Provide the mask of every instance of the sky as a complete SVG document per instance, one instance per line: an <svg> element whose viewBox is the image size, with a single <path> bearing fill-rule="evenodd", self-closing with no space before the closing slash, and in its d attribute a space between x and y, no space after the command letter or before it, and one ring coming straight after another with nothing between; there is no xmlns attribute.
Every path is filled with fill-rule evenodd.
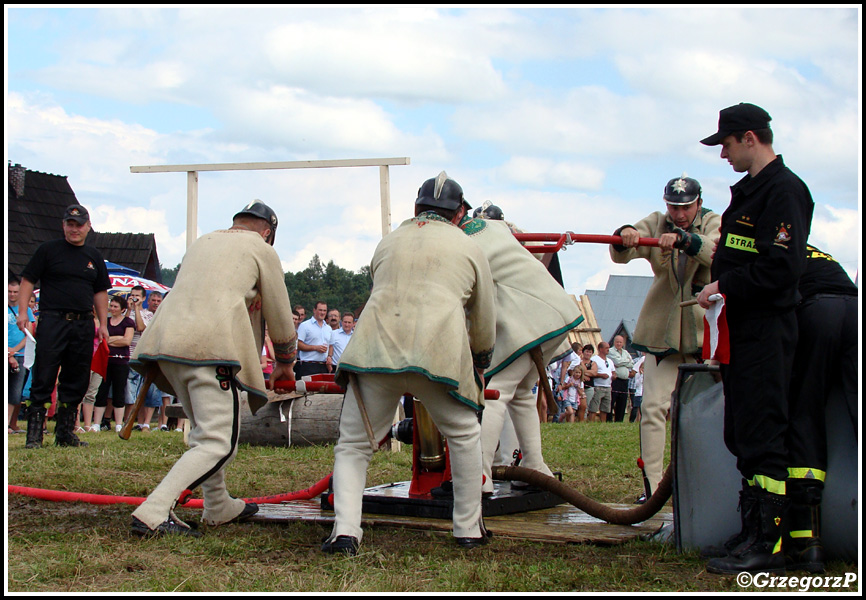
<svg viewBox="0 0 866 600"><path fill-rule="evenodd" d="M810 241L833 256L859 281L862 166L861 8L857 5L829 7L729 6L444 8L432 6L219 6L68 8L6 5L5 153L7 161L35 171L65 175L99 232L155 233L160 264L171 268L181 261L186 245L186 174L131 174L130 166L409 157L410 165L390 167L392 228L411 216L419 185L444 170L459 183L473 208L489 201L526 232L608 234L665 207L661 196L666 182L685 173L702 183L704 206L721 214L730 200L730 187L742 177L700 140L717 131L719 109L742 102L755 103L771 113L775 150L809 187L816 203ZM369 263L381 235L378 167L200 173L198 234L230 226L232 215L256 197L273 207L280 218L275 247L286 271L304 270L314 255L353 271ZM614 266L604 244L574 244L559 254L565 287L571 295L604 288L610 274L653 275L645 260Z"/></svg>

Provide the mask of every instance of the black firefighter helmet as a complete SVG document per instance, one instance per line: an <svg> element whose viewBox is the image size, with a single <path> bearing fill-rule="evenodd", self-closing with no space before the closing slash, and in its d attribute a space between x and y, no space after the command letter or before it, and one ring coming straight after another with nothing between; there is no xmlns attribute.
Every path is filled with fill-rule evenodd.
<svg viewBox="0 0 866 600"><path fill-rule="evenodd" d="M475 209L473 214L473 218L480 218L490 220L504 220L504 213L498 206L494 205L489 201L486 201L483 205Z"/></svg>
<svg viewBox="0 0 866 600"><path fill-rule="evenodd" d="M246 215L262 219L268 223L271 230L271 234L266 241L273 246L278 222L276 214L272 209L259 199L255 199L248 204L240 211L234 215L233 219Z"/></svg>
<svg viewBox="0 0 866 600"><path fill-rule="evenodd" d="M670 180L665 187L664 192L664 199L666 203L677 205L689 205L701 198L701 187L698 181L689 177L687 177L685 173L681 176Z"/></svg>
<svg viewBox="0 0 866 600"><path fill-rule="evenodd" d="M471 207L464 199L462 187L454 180L449 178L446 172L442 171L436 178L432 178L425 181L419 189L416 204L431 206L448 210L456 210L463 204L468 211Z"/></svg>

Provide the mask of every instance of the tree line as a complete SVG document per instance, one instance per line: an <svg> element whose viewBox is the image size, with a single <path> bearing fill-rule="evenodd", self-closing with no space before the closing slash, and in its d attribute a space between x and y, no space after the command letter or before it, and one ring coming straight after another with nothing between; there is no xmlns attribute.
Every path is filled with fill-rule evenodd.
<svg viewBox="0 0 866 600"><path fill-rule="evenodd" d="M315 303L319 301L326 302L330 308L336 308L343 312L350 311L356 313L368 299L372 285L372 279L369 266L365 265L357 273L335 265L333 261L323 265L318 255L314 255L307 268L296 273L287 272L284 277L292 306L300 304L306 308L307 315L311 316ZM163 286L173 287L180 265L173 268L160 267Z"/></svg>

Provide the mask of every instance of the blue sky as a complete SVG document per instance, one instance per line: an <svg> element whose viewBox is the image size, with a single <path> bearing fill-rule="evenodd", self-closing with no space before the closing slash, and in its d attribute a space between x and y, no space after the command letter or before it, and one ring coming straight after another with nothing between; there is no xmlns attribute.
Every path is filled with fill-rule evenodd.
<svg viewBox="0 0 866 600"><path fill-rule="evenodd" d="M706 206L722 213L729 200L729 187L741 177L699 140L716 131L719 109L744 101L761 105L772 114L776 150L810 188L816 203L811 242L834 255L854 278L860 262L861 84L861 13L859 7L480 8L390 7L192 7L34 8L6 6L6 160L37 171L66 175L99 231L155 232L162 265L177 265L185 248L186 177L182 174L130 174L130 165L146 165L391 157L411 157L410 166L391 167L393 225L409 217L419 184L443 170L460 183L473 206L489 200L501 207L507 218L529 232L607 233L665 207L661 198L665 182L685 172L702 182ZM206 173L200 175L198 233L228 226L232 214L254 197L276 208L281 220L276 247L287 270L302 270L314 254L353 270L367 264L380 237L378 170L364 169ZM644 262L613 266L603 245L574 245L560 255L567 290L572 294L603 288L610 274L652 274Z"/></svg>

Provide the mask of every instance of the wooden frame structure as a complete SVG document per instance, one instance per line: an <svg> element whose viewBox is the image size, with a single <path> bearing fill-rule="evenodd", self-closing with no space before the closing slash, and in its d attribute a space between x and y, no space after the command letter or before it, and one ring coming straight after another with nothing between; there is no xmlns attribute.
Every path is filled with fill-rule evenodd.
<svg viewBox="0 0 866 600"><path fill-rule="evenodd" d="M186 244L187 250L197 238L198 188L198 173L208 171L238 171L351 167L379 167L380 177L381 218L383 237L391 231L390 197L390 183L389 166L394 165L410 165L409 157L398 158L356 159L274 162L203 164L136 166L130 166L130 173L152 173L187 172L187 203Z"/></svg>

